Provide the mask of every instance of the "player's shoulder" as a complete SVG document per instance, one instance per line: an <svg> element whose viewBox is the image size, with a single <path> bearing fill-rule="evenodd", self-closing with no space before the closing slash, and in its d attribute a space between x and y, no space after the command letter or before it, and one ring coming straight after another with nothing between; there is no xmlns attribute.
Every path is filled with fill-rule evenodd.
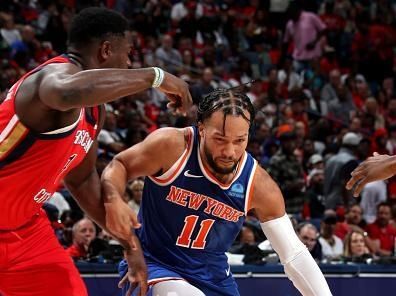
<svg viewBox="0 0 396 296"><path fill-rule="evenodd" d="M255 193L261 196L262 195L267 193L270 187L270 192L274 192L274 187L277 187L276 184L267 171L258 164L257 165L253 173L252 179L254 190Z"/></svg>
<svg viewBox="0 0 396 296"><path fill-rule="evenodd" d="M21 88L25 87L30 88L34 88L41 85L41 82L46 81L46 79L52 79L51 81L55 81L54 79L61 79L74 74L82 70L75 65L70 63L52 63L50 64L42 65L37 68L32 72L28 74L21 84Z"/></svg>
<svg viewBox="0 0 396 296"><path fill-rule="evenodd" d="M181 129L168 127L166 128L161 128L153 132L142 142L136 145L136 147L140 152L147 156L153 161L161 164L162 170L166 171L178 160L185 150L189 147L188 142L188 129Z"/></svg>
<svg viewBox="0 0 396 296"><path fill-rule="evenodd" d="M150 144L158 145L157 147L167 150L171 149L175 149L175 147L184 147L185 145L190 139L192 135L191 128L181 128L166 127L155 130L146 138L146 142L150 142Z"/></svg>
<svg viewBox="0 0 396 296"><path fill-rule="evenodd" d="M76 65L72 63L52 63L44 65L43 65L39 72L49 75L71 75L76 74L76 73L81 71L81 68L80 68Z"/></svg>
<svg viewBox="0 0 396 296"><path fill-rule="evenodd" d="M149 136L149 137L156 138L163 140L172 140L172 139L180 137L184 135L186 128L162 127L164 128L160 128L152 132Z"/></svg>

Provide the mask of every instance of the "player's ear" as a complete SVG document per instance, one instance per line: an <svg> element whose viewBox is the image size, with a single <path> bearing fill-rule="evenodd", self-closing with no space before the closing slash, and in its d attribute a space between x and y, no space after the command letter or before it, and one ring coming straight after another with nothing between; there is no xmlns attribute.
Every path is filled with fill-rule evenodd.
<svg viewBox="0 0 396 296"><path fill-rule="evenodd" d="M202 137L204 136L204 124L203 126L202 122L198 122L198 128L199 136Z"/></svg>
<svg viewBox="0 0 396 296"><path fill-rule="evenodd" d="M112 47L110 41L105 41L100 44L99 53L99 60L100 62L104 62L104 61L108 60L112 53Z"/></svg>

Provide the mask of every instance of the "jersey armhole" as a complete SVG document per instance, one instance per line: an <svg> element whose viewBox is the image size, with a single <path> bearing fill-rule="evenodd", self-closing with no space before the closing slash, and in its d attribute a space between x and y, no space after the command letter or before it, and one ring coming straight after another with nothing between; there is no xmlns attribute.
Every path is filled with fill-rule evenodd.
<svg viewBox="0 0 396 296"><path fill-rule="evenodd" d="M258 168L257 160L254 160L253 168L252 169L250 173L245 200L245 205L244 209L245 215L246 216L250 209L251 201L253 197L254 193L254 183L257 172L257 166Z"/></svg>
<svg viewBox="0 0 396 296"><path fill-rule="evenodd" d="M152 181L158 185L162 186L166 186L173 182L179 175L180 173L184 168L190 156L193 149L194 139L194 131L192 127L187 128L188 133L187 146L182 154L179 158L172 166L172 167L162 174L163 175L157 176L149 176L149 177Z"/></svg>

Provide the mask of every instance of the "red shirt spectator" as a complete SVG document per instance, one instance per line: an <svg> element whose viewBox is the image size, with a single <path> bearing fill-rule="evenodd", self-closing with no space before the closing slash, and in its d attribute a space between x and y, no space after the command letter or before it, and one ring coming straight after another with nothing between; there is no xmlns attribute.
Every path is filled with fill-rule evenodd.
<svg viewBox="0 0 396 296"><path fill-rule="evenodd" d="M378 239L380 242L380 248L388 251L392 252L394 245L394 239L396 235L396 231L394 227L390 225L388 225L384 227L380 227L377 222L368 225L367 228L370 237L374 239Z"/></svg>
<svg viewBox="0 0 396 296"><path fill-rule="evenodd" d="M69 247L66 251L72 258L86 258L87 256L87 251L82 246L76 245L73 244L73 245Z"/></svg>
<svg viewBox="0 0 396 296"><path fill-rule="evenodd" d="M343 221L337 222L334 232L334 234L343 240L348 233L349 232L353 230L358 231L356 230L363 231L364 226L365 222L362 220L363 216L363 211L361 207L357 204L350 207L345 215L345 220ZM340 208L339 207L338 212L340 212Z"/></svg>
<svg viewBox="0 0 396 296"><path fill-rule="evenodd" d="M334 232L335 235L343 240L348 233L349 231L350 233L351 228L347 222L345 221L343 222L337 222Z"/></svg>
<svg viewBox="0 0 396 296"><path fill-rule="evenodd" d="M376 251L381 255L388 256L392 255L394 247L394 242L396 235L396 229L389 224L391 217L391 208L389 204L385 202L378 204L377 209L377 218L375 222L371 224L367 225L367 230L369 237L375 240L379 240L379 249Z"/></svg>
<svg viewBox="0 0 396 296"><path fill-rule="evenodd" d="M81 258L86 258L88 254L88 250L89 246L92 241L96 236L96 229L92 221L88 218L84 218L79 221L73 226L73 245L69 247L66 251L71 257L76 259Z"/></svg>

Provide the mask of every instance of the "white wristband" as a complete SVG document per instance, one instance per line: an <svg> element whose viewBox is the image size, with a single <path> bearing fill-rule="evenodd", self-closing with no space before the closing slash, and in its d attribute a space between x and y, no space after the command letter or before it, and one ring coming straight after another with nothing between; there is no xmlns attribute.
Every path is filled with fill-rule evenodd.
<svg viewBox="0 0 396 296"><path fill-rule="evenodd" d="M157 88L160 87L164 79L165 73L164 75L164 71L160 68L156 67L152 67L155 73L155 77L153 82L152 85L153 88Z"/></svg>

